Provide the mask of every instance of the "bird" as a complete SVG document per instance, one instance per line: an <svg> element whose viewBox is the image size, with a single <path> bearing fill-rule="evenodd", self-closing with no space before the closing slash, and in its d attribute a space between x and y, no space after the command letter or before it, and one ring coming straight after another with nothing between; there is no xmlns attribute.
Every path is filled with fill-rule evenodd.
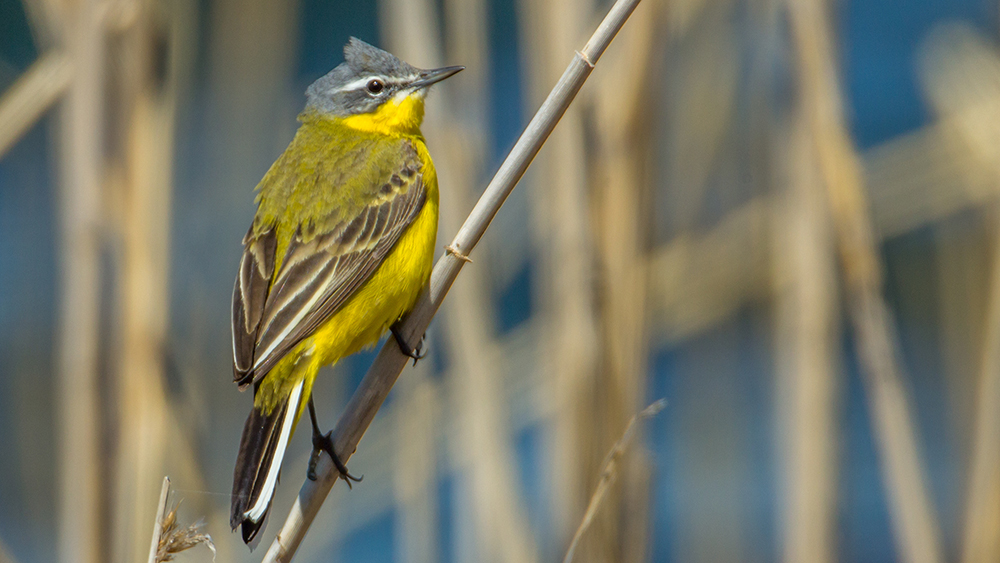
<svg viewBox="0 0 1000 563"><path fill-rule="evenodd" d="M420 129L428 87L465 69L458 65L422 71L386 52L352 36L344 48L344 62L309 86L297 133L256 187L256 212L245 238L232 301L233 376L240 389L253 388L253 407L244 425L234 472L230 522L234 531L240 526L243 542L253 547L269 511L287 444L305 408L310 411L314 460L325 450L347 484L357 480L340 461L329 434L320 432L311 390L319 369L376 343L389 330L403 354L419 360L420 346L410 347L394 327L410 311L429 280L437 234L439 196L436 172ZM315 480L315 464L311 463L306 476Z"/></svg>

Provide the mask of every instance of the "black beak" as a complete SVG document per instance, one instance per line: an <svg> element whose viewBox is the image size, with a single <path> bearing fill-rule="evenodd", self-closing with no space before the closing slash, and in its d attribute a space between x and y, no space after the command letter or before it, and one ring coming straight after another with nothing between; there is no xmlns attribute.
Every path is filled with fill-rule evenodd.
<svg viewBox="0 0 1000 563"><path fill-rule="evenodd" d="M421 71L418 79L408 86L415 90L424 88L448 78L465 69L465 66L451 66L441 68Z"/></svg>

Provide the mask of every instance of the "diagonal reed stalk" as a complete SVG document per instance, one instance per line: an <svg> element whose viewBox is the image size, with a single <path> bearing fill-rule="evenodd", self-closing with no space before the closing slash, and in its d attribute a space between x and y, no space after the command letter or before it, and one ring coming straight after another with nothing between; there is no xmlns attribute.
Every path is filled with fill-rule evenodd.
<svg viewBox="0 0 1000 563"><path fill-rule="evenodd" d="M619 462L636 434L638 424L658 414L666 405L666 399L659 399L632 417L629 421L620 439L615 443L603 462L599 481L589 502L583 518L576 531L564 556L563 563L572 563L577 549L584 535L593 522L605 499L618 477L619 471Z"/></svg>
<svg viewBox="0 0 1000 563"><path fill-rule="evenodd" d="M941 533L928 485L912 403L898 349L894 320L882 294L883 285L881 265L865 189L862 166L844 123L844 114L837 81L833 44L828 21L828 3L823 0L790 0L788 4L792 35L797 54L803 110L808 121L834 224L845 288L845 300L849 318L853 325L881 468L888 494L888 502L899 560L909 563L939 563L944 561Z"/></svg>
<svg viewBox="0 0 1000 563"><path fill-rule="evenodd" d="M170 482L169 477L164 477L161 487L154 526L148 558L148 563L156 563L156 560L163 533L163 525L170 486Z"/></svg>
<svg viewBox="0 0 1000 563"><path fill-rule="evenodd" d="M617 0L581 52L577 51L564 73L532 119L490 183L450 245L451 250L436 263L432 273L429 290L423 294L414 309L401 324L401 333L412 343L424 333L465 262L459 254L468 255L480 240L494 217L592 71L596 63L637 5L640 0ZM390 340L381 350L342 414L333 432L334 443L343 460L348 460L408 360ZM330 490L338 477L328 457L323 456L317 470L317 481L305 481L284 525L265 555L264 562L290 561Z"/></svg>
<svg viewBox="0 0 1000 563"><path fill-rule="evenodd" d="M70 58L62 52L54 50L43 54L0 98L0 158L26 134L50 108L63 97L73 78L73 66Z"/></svg>

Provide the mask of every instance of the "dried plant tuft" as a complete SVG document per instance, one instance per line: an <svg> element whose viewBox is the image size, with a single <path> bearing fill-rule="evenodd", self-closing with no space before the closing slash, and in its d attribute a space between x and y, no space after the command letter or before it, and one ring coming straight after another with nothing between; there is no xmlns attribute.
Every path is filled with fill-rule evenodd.
<svg viewBox="0 0 1000 563"><path fill-rule="evenodd" d="M176 554L203 544L212 551L214 562L217 554L215 546L210 536L202 532L204 522L200 521L185 527L179 525L177 515L181 502L179 501L167 510L170 482L166 476L163 481L158 509L149 558L149 563L160 563L173 561Z"/></svg>
<svg viewBox="0 0 1000 563"><path fill-rule="evenodd" d="M161 534L157 550L155 561L157 563L172 561L177 553L193 548L203 543L213 552L213 561L215 560L216 550L211 536L202 532L204 522L200 521L185 527L179 526L177 520L177 511L181 502L177 502L164 517L161 528Z"/></svg>

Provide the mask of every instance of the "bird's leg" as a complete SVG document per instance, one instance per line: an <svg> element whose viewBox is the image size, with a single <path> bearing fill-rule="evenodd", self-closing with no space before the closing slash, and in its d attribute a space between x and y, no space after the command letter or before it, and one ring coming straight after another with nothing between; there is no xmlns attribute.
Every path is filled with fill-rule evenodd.
<svg viewBox="0 0 1000 563"><path fill-rule="evenodd" d="M332 430L324 435L320 430L318 424L313 399L311 395L308 402L308 406L312 428L312 437L313 449L307 472L307 478L313 481L317 480L316 469L321 452L325 452L329 455L341 478L346 482L349 488L352 488L352 482L361 482L363 477L356 477L350 474L345 466L341 461L335 451L332 439Z"/></svg>
<svg viewBox="0 0 1000 563"><path fill-rule="evenodd" d="M418 360L422 359L426 356L426 352L423 349L424 337L422 336L415 348L411 348L402 336L399 331L396 323L389 328L392 334L403 355L413 359L413 365L415 366Z"/></svg>

